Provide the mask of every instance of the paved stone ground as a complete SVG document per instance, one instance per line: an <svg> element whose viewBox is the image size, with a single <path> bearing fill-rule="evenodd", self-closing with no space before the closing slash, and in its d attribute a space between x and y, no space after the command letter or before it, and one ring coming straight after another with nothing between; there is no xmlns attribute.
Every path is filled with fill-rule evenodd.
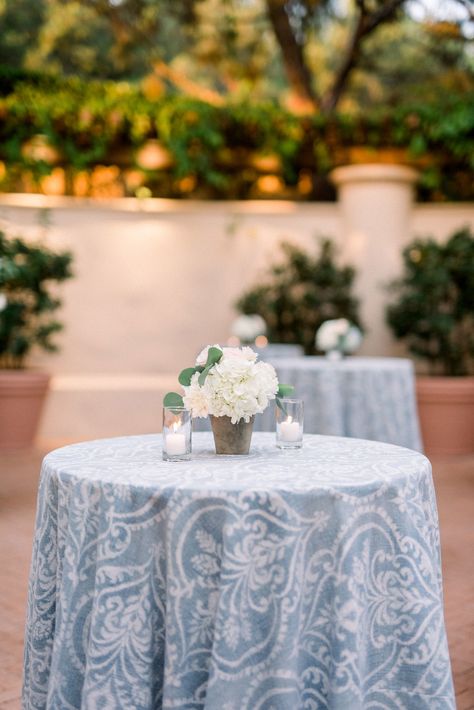
<svg viewBox="0 0 474 710"><path fill-rule="evenodd" d="M20 710L20 692L23 645L23 632L28 572L33 532L37 482L41 460L48 447L44 447L31 452L0 453L0 710ZM434 460L433 466L440 518L443 557L446 619L456 691L458 710L474 710L474 456L456 459Z"/></svg>

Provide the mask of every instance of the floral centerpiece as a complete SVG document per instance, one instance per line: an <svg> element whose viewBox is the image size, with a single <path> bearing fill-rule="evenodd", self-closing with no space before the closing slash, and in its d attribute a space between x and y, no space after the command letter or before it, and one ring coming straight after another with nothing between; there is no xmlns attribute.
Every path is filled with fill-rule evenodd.
<svg viewBox="0 0 474 710"><path fill-rule="evenodd" d="M193 367L185 368L177 378L185 391L183 395L173 392L166 394L164 401L164 407L184 407L191 412L192 417L210 417L215 440L217 453L248 453L255 414L263 412L271 401L276 399L278 405L282 407L281 399L294 391L292 386L279 384L275 370L271 364L264 362L258 362L258 355L249 347L236 348L215 346L208 346L199 354Z"/></svg>
<svg viewBox="0 0 474 710"><path fill-rule="evenodd" d="M240 343L252 344L260 336L266 336L267 328L265 320L259 314L245 314L237 317L233 322L231 326L231 335L238 339Z"/></svg>
<svg viewBox="0 0 474 710"><path fill-rule="evenodd" d="M359 328L344 318L328 320L322 323L316 333L315 342L317 349L325 353L331 359L340 359L346 354L350 354L359 348L362 342L362 334Z"/></svg>

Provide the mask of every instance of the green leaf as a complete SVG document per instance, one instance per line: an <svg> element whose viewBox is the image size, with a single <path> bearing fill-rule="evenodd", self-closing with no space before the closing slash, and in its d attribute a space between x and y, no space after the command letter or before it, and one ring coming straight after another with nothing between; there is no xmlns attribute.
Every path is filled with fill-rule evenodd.
<svg viewBox="0 0 474 710"><path fill-rule="evenodd" d="M172 409L176 407L183 407L184 405L183 397L179 394L174 392L170 392L165 395L163 402L164 407Z"/></svg>
<svg viewBox="0 0 474 710"><path fill-rule="evenodd" d="M277 397L282 398L287 396L293 393L294 391L294 386L285 384L279 384L278 390L277 393Z"/></svg>
<svg viewBox="0 0 474 710"><path fill-rule="evenodd" d="M208 353L206 364L206 369L211 367L213 365L218 363L221 359L223 355L223 351L219 348L215 347L210 347Z"/></svg>
<svg viewBox="0 0 474 710"><path fill-rule="evenodd" d="M185 368L185 369L180 372L178 379L179 383L184 386L190 386L192 376L198 371L195 367Z"/></svg>
<svg viewBox="0 0 474 710"><path fill-rule="evenodd" d="M206 366L202 372L201 373L198 379L198 385L203 386L211 368L212 368L213 364L209 365L211 366Z"/></svg>
<svg viewBox="0 0 474 710"><path fill-rule="evenodd" d="M276 396L276 404L286 416L287 414L287 410L282 400L284 398L289 395L293 393L294 389L294 386L285 384L279 384L278 390Z"/></svg>
<svg viewBox="0 0 474 710"><path fill-rule="evenodd" d="M219 348L215 347L211 347L208 351L206 365L201 371L198 381L199 385L203 386L208 375L213 366L218 363L221 359L223 355L223 351Z"/></svg>
<svg viewBox="0 0 474 710"><path fill-rule="evenodd" d="M279 408L284 414L286 417L287 415L287 410L283 403L281 399L277 396L276 399L276 404Z"/></svg>

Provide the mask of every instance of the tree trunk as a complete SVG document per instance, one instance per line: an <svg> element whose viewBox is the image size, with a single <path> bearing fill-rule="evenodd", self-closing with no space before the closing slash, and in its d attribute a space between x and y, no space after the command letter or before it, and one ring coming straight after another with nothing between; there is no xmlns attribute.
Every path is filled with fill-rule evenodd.
<svg viewBox="0 0 474 710"><path fill-rule="evenodd" d="M283 56L284 65L290 85L302 103L314 109L318 106L318 101L311 82L311 75L305 60L302 46L297 42L285 8L285 0L266 0L268 15Z"/></svg>
<svg viewBox="0 0 474 710"><path fill-rule="evenodd" d="M370 11L363 0L355 0L359 9L359 13L340 66L336 74L332 87L322 99L321 104L323 112L330 112L335 109L347 85L350 75L358 63L365 38L371 34L381 25L392 21L401 7L405 4L407 0L384 0L375 10Z"/></svg>

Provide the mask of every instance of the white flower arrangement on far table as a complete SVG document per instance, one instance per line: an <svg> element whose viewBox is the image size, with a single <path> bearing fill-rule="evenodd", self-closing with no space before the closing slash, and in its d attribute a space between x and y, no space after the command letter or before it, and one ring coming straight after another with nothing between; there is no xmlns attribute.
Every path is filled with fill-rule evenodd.
<svg viewBox="0 0 474 710"><path fill-rule="evenodd" d="M280 399L292 393L293 386L279 384L275 369L269 363L257 361L259 356L249 347L236 348L215 346L206 346L198 356L194 366L183 370L178 379L184 390L184 396L174 392L166 394L164 401L164 407L184 407L191 412L192 417L205 417L209 415L216 417L229 417L234 425L242 419L248 423L255 414L262 413L274 398L281 407Z"/></svg>
<svg viewBox="0 0 474 710"><path fill-rule="evenodd" d="M362 342L363 337L360 329L345 318L324 321L317 331L315 339L315 344L317 349L325 353L330 359L339 359L345 354L351 354L359 348Z"/></svg>
<svg viewBox="0 0 474 710"><path fill-rule="evenodd" d="M265 336L267 332L267 328L265 320L259 314L245 314L237 317L231 324L231 335L238 339L240 343L249 344L254 342L260 336Z"/></svg>

